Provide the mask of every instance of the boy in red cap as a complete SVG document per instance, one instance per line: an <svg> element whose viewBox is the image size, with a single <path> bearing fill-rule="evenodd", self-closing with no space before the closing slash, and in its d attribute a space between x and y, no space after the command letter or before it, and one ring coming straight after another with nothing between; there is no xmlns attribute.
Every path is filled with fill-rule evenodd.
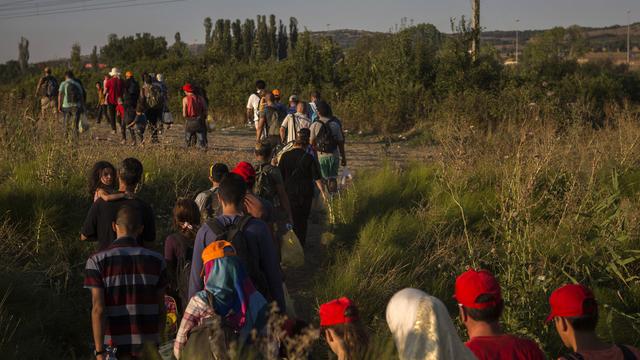
<svg viewBox="0 0 640 360"><path fill-rule="evenodd" d="M243 204L245 212L268 223L271 223L272 207L262 199L253 194L253 188L256 178L256 174L255 170L251 164L243 161L238 163L230 173L236 175L242 179L246 185L246 193Z"/></svg>
<svg viewBox="0 0 640 360"><path fill-rule="evenodd" d="M583 285L575 284L569 284L555 290L550 297L551 314L547 317L547 322L553 321L558 334L565 346L572 349L573 353L558 359L563 360L596 360L600 359L613 360L619 360L640 359L640 350L624 345L612 345L604 342L597 335L595 330L598 320L598 308L596 300L592 292Z"/></svg>
<svg viewBox="0 0 640 360"><path fill-rule="evenodd" d="M459 316L467 330L470 340L465 344L475 355L480 360L510 360L515 359L530 360L545 359L544 355L535 342L508 334L503 333L499 321L505 306L501 296L501 289L495 277L488 270L478 270L470 269L462 274L456 279L455 288L455 298L459 304Z"/></svg>
<svg viewBox="0 0 640 360"><path fill-rule="evenodd" d="M359 320L358 312L354 303L349 298L343 297L324 304L320 306L319 313L321 327L324 332L325 338L331 349L338 358L338 360L361 359L365 357L368 344L368 337L364 329Z"/></svg>

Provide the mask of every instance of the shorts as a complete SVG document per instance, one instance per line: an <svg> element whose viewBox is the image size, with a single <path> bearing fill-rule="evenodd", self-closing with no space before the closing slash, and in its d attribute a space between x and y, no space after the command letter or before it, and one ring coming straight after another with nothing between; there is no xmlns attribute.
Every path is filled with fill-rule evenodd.
<svg viewBox="0 0 640 360"><path fill-rule="evenodd" d="M334 154L330 155L320 155L319 153L318 158L320 167L320 171L323 178L328 179L332 179L337 178L338 174L340 161L338 155Z"/></svg>

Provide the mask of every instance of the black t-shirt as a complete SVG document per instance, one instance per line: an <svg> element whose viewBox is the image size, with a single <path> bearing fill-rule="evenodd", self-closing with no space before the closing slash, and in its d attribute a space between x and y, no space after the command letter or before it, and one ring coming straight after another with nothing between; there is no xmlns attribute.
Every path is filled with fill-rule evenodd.
<svg viewBox="0 0 640 360"><path fill-rule="evenodd" d="M115 220L119 209L125 205L139 210L144 228L138 240L140 245L144 242L153 242L156 236L155 229L155 220L153 211L147 203L140 199L123 199L107 202L100 199L94 202L88 213L80 232L91 241L98 241L98 250L104 250L116 239L116 235L112 228L112 224Z"/></svg>
<svg viewBox="0 0 640 360"><path fill-rule="evenodd" d="M285 185L285 189L291 201L297 197L312 197L314 190L314 181L318 180L322 178L317 160L303 149L296 148L283 154L279 162L278 166L282 175Z"/></svg>

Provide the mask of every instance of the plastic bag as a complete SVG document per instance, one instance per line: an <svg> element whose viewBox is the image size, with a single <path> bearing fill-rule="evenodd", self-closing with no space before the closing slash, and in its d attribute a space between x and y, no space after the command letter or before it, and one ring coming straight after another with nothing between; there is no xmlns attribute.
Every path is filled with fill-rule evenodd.
<svg viewBox="0 0 640 360"><path fill-rule="evenodd" d="M207 115L206 121L208 130L210 131L214 131L215 129L215 125L213 117L211 115Z"/></svg>
<svg viewBox="0 0 640 360"><path fill-rule="evenodd" d="M80 120L78 124L78 129L79 133L82 133L88 131L90 126L89 123L86 113L87 112L83 112L80 117Z"/></svg>
<svg viewBox="0 0 640 360"><path fill-rule="evenodd" d="M353 176L349 169L345 166L343 169L342 174L340 178L340 183L343 187L353 180Z"/></svg>
<svg viewBox="0 0 640 360"><path fill-rule="evenodd" d="M162 116L162 122L165 124L173 124L173 118L171 113L169 112L164 112Z"/></svg>
<svg viewBox="0 0 640 360"><path fill-rule="evenodd" d="M284 267L298 267L303 266L305 261L304 256L304 250L298 238L293 230L289 230L283 237L281 249L281 262Z"/></svg>
<svg viewBox="0 0 640 360"><path fill-rule="evenodd" d="M297 314L295 310L295 304L293 299L290 295L287 287L285 283L283 283L283 290L285 299L286 307L286 313L290 320L291 319L295 319L297 318Z"/></svg>

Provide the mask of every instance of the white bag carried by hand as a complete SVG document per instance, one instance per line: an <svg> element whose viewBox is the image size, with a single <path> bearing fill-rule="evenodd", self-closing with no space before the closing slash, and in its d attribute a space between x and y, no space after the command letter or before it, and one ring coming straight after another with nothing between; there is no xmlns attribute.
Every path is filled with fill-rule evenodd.
<svg viewBox="0 0 640 360"><path fill-rule="evenodd" d="M346 186L347 182L349 181L349 182L353 180L353 176L349 169L345 166L343 169L342 174L340 178L340 183L343 187Z"/></svg>
<svg viewBox="0 0 640 360"><path fill-rule="evenodd" d="M83 112L80 117L80 120L78 124L78 129L79 133L82 133L89 130L89 126L90 127L86 112Z"/></svg>
<svg viewBox="0 0 640 360"><path fill-rule="evenodd" d="M171 113L169 112L164 112L162 116L162 122L165 124L173 124L173 118Z"/></svg>
<svg viewBox="0 0 640 360"><path fill-rule="evenodd" d="M289 230L283 237L282 241L281 252L281 262L284 267L299 267L303 266L305 261L304 250L298 238L293 230Z"/></svg>

